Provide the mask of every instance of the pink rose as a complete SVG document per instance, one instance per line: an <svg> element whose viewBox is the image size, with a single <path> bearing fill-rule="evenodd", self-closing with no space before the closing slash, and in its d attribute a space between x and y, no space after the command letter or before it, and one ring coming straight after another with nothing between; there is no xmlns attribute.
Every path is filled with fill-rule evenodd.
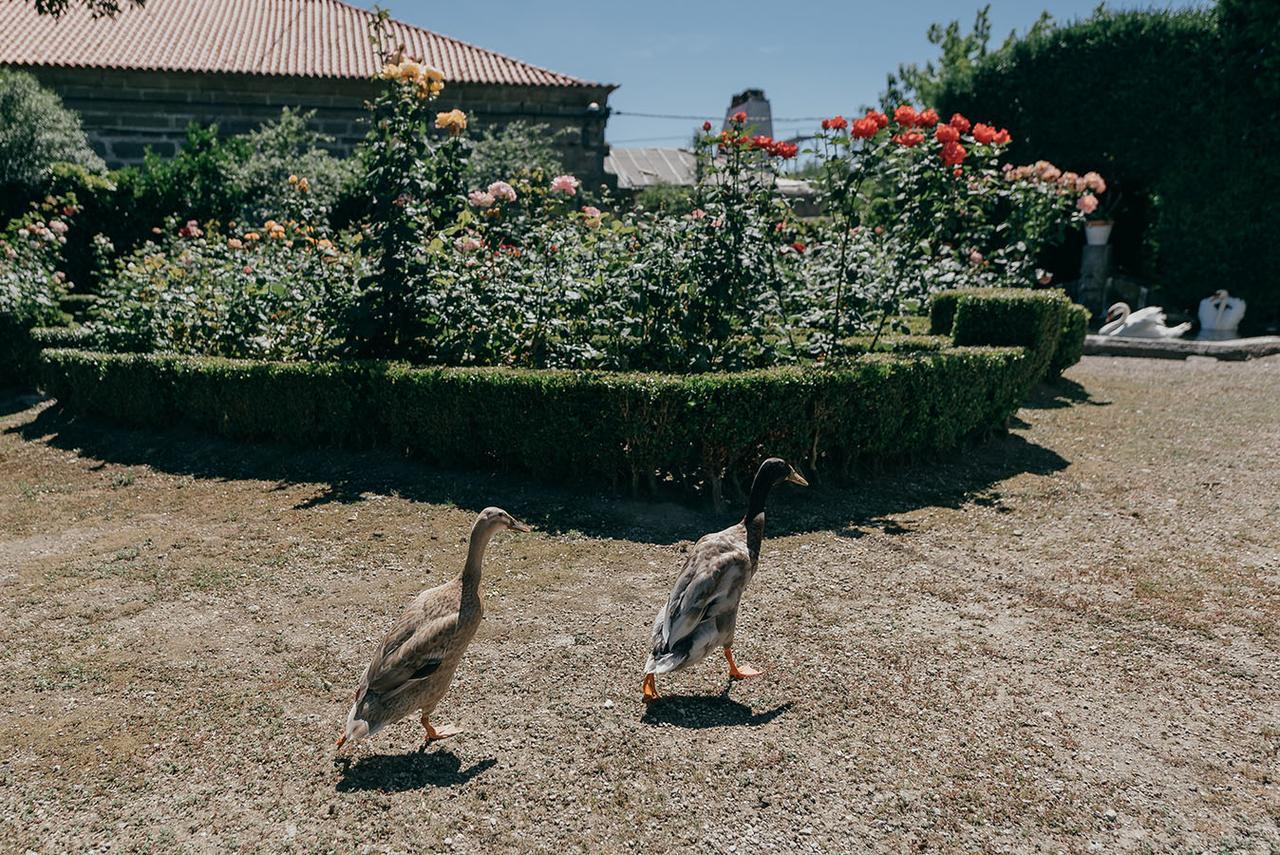
<svg viewBox="0 0 1280 855"><path fill-rule="evenodd" d="M495 203L495 199L493 195L487 192L479 190L474 190L469 193L468 198L471 205L478 208L485 209L489 208Z"/></svg>
<svg viewBox="0 0 1280 855"><path fill-rule="evenodd" d="M1091 193L1087 193L1079 198L1077 205L1078 209L1085 214L1091 214L1098 208L1098 199Z"/></svg>
<svg viewBox="0 0 1280 855"><path fill-rule="evenodd" d="M1098 194L1106 192L1106 184L1104 179L1097 172L1091 171L1085 174L1082 179L1085 184L1086 188Z"/></svg>
<svg viewBox="0 0 1280 855"><path fill-rule="evenodd" d="M552 181L549 189L553 192L563 193L568 196L575 195L580 185L580 181L573 176L568 174L556 176Z"/></svg>
<svg viewBox="0 0 1280 855"><path fill-rule="evenodd" d="M506 182L502 181L494 181L487 189L487 193L496 199L500 199L509 202L514 202L517 198L516 192L512 186Z"/></svg>

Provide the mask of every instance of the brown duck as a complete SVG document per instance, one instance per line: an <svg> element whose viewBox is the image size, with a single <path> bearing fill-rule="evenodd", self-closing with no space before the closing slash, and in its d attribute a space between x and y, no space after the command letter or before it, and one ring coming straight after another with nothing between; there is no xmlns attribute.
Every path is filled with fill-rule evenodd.
<svg viewBox="0 0 1280 855"><path fill-rule="evenodd" d="M480 586L482 560L489 541L499 530L529 531L528 527L500 508L488 507L479 514L472 529L466 563L459 577L420 593L396 621L378 645L360 683L338 747L370 736L413 712L421 709L421 721L428 743L461 732L457 727L432 727L429 717L448 689L462 657L481 622L483 611Z"/></svg>

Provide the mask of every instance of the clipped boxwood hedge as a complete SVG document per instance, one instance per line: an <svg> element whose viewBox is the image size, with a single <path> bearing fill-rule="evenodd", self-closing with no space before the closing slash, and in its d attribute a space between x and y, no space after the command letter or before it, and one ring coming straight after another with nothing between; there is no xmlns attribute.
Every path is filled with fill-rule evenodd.
<svg viewBox="0 0 1280 855"><path fill-rule="evenodd" d="M1018 405L1028 359L1023 349L972 347L906 355L874 354L837 368L781 368L729 374L669 375L489 368L420 368L382 362L280 363L54 349L42 353L42 386L68 409L128 424L152 426L183 425L229 437L301 444L390 448L442 465L520 471L545 480L591 480L645 486L665 477L689 486L706 486L716 495L724 472L744 472L764 454L781 454L835 480L847 478L867 458L893 458L953 448L968 434L1001 426Z"/></svg>
<svg viewBox="0 0 1280 855"><path fill-rule="evenodd" d="M1035 351L1028 367L1028 386L1045 377L1056 377L1081 358L1090 315L1084 307L1070 302L1062 292L1024 289L958 289L934 294L930 307L930 332L934 335L950 335L957 345L978 343L1005 346L1014 345L1027 347ZM967 302L972 304L958 324L959 306Z"/></svg>
<svg viewBox="0 0 1280 855"><path fill-rule="evenodd" d="M850 479L866 461L908 457L952 449L969 435L1001 428L1055 357L1069 303L1058 292L1006 290L962 292L935 302L935 325L949 312L953 346L940 337L921 338L904 352L866 354L833 367L788 367L735 373L684 375L493 368L425 368L385 362L284 363L148 354L105 354L55 346L40 356L40 383L65 409L129 424L157 427L181 425L228 437L316 446L383 447L447 466L510 470L551 481L580 480L652 488L663 479L708 492L719 502L723 477L744 474L765 455L780 455L800 463L808 473L838 481ZM49 343L65 343L73 333L43 331L36 336Z"/></svg>

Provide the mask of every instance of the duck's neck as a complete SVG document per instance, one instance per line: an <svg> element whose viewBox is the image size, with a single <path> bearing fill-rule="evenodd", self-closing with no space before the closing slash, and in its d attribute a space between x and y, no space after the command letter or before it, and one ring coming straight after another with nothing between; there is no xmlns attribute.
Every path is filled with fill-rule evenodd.
<svg viewBox="0 0 1280 855"><path fill-rule="evenodd" d="M772 481L757 475L753 482L748 499L747 509L742 522L747 532L748 547L753 554L758 552L763 536L765 517L765 507L768 495L773 485Z"/></svg>
<svg viewBox="0 0 1280 855"><path fill-rule="evenodd" d="M494 532L493 528L476 524L471 533L467 557L461 576L464 594L478 596L483 561L486 548Z"/></svg>

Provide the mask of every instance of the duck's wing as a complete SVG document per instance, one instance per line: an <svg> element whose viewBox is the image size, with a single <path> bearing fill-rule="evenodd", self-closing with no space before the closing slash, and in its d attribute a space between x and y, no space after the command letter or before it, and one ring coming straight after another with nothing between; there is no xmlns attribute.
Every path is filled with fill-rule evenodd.
<svg viewBox="0 0 1280 855"><path fill-rule="evenodd" d="M398 694L418 681L433 674L446 662L458 630L460 616L456 600L451 604L429 600L422 604L417 603L404 613L382 640L366 672L364 688L375 693L384 699Z"/></svg>
<svg viewBox="0 0 1280 855"><path fill-rule="evenodd" d="M744 543L724 532L705 537L696 544L679 577L669 598L662 624L662 642L668 650L687 637L707 618L719 613L719 607L736 600L747 580L750 570L750 556Z"/></svg>

